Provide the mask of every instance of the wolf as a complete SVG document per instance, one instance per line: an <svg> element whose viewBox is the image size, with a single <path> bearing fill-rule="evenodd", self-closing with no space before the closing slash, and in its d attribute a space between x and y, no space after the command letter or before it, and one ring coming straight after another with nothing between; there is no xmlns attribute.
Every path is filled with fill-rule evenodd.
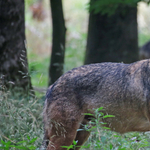
<svg viewBox="0 0 150 150"><path fill-rule="evenodd" d="M140 46L139 52L139 56L140 60L145 59L149 59L150 57L150 41L148 41L148 42L141 47Z"/></svg>
<svg viewBox="0 0 150 150"><path fill-rule="evenodd" d="M138 61L130 64L118 63L101 63L86 65L73 69L69 71L63 75L52 85L51 85L47 91L44 109L43 113L44 129L44 139L45 145L47 150L66 150L60 146L68 146L72 144L73 140L78 141L76 150L79 150L82 145L88 138L90 134L89 130L84 130L84 126L88 124L91 120L91 116L87 115L89 113L94 115L94 109L101 107L105 108L103 113L113 115L116 117L107 118L103 121L107 123L105 126L116 132L123 133L134 131L144 132L146 131L150 131L150 60L148 59L146 60Z"/></svg>

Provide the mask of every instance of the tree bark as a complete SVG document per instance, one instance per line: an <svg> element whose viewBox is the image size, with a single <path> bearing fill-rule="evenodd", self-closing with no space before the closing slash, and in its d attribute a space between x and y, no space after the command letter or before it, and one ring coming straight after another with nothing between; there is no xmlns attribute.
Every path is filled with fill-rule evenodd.
<svg viewBox="0 0 150 150"><path fill-rule="evenodd" d="M87 45L86 50L85 60L85 64L104 62L121 62L130 63L138 60L138 44L137 23L137 9L136 7L124 6L120 6L116 11L116 13L111 16L98 14L94 14L93 12L90 12L88 31ZM92 3L93 0L91 0Z"/></svg>
<svg viewBox="0 0 150 150"><path fill-rule="evenodd" d="M56 81L63 73L64 58L65 52L65 39L66 29L65 24L64 17L63 13L62 0L50 0L51 6L52 20L53 32L52 37L53 35L52 44L52 50L50 66L49 71L49 85L50 85Z"/></svg>
<svg viewBox="0 0 150 150"><path fill-rule="evenodd" d="M0 0L0 61L1 65L0 70L0 84L1 90L11 91L12 94L16 96L16 95L21 96L29 96L30 93L33 94L30 77L29 75L28 68L27 57L25 45L25 29L24 8L24 0Z"/></svg>

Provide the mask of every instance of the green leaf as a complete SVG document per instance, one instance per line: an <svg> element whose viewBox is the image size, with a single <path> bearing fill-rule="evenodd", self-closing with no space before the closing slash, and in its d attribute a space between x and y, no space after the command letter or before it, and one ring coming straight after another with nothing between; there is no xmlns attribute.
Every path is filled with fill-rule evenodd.
<svg viewBox="0 0 150 150"><path fill-rule="evenodd" d="M99 123L103 125L107 124L108 123L102 122Z"/></svg>
<svg viewBox="0 0 150 150"><path fill-rule="evenodd" d="M106 115L104 116L102 117L104 118L115 117L114 115Z"/></svg>
<svg viewBox="0 0 150 150"><path fill-rule="evenodd" d="M5 143L6 147L8 147L11 143L11 141L9 141Z"/></svg>
<svg viewBox="0 0 150 150"><path fill-rule="evenodd" d="M97 109L98 111L103 110L103 107L101 107Z"/></svg>
<svg viewBox="0 0 150 150"><path fill-rule="evenodd" d="M126 150L126 148L120 148L122 149L119 148L118 150Z"/></svg>
<svg viewBox="0 0 150 150"><path fill-rule="evenodd" d="M16 146L14 147L22 150L27 150L29 149L23 146Z"/></svg>
<svg viewBox="0 0 150 150"><path fill-rule="evenodd" d="M72 145L68 146L60 146L63 148L67 148L67 150L71 149L72 148L73 150L74 146Z"/></svg>
<svg viewBox="0 0 150 150"><path fill-rule="evenodd" d="M104 129L109 129L111 128L105 127L101 127Z"/></svg>
<svg viewBox="0 0 150 150"><path fill-rule="evenodd" d="M110 150L114 147L113 146L111 143L109 146Z"/></svg>
<svg viewBox="0 0 150 150"><path fill-rule="evenodd" d="M5 143L2 139L1 142L4 146L5 144Z"/></svg>
<svg viewBox="0 0 150 150"><path fill-rule="evenodd" d="M115 137L121 137L118 135L112 135Z"/></svg>
<svg viewBox="0 0 150 150"><path fill-rule="evenodd" d="M37 140L37 136L36 138L33 138L29 143L29 144L33 143Z"/></svg>
<svg viewBox="0 0 150 150"><path fill-rule="evenodd" d="M30 140L30 138L27 134L27 139Z"/></svg>
<svg viewBox="0 0 150 150"><path fill-rule="evenodd" d="M89 113L84 113L84 115L93 116L95 116L93 114Z"/></svg>
<svg viewBox="0 0 150 150"><path fill-rule="evenodd" d="M63 148L68 148L68 146L60 146Z"/></svg>
<svg viewBox="0 0 150 150"><path fill-rule="evenodd" d="M7 147L0 146L0 149L5 149Z"/></svg>
<svg viewBox="0 0 150 150"><path fill-rule="evenodd" d="M73 145L77 145L77 143L78 141L73 140Z"/></svg>
<svg viewBox="0 0 150 150"><path fill-rule="evenodd" d="M36 149L36 147L32 145L27 147L32 150L35 149Z"/></svg>
<svg viewBox="0 0 150 150"><path fill-rule="evenodd" d="M94 126L90 129L94 129L98 127Z"/></svg>
<svg viewBox="0 0 150 150"><path fill-rule="evenodd" d="M27 141L21 141L16 144L28 143L27 142Z"/></svg>

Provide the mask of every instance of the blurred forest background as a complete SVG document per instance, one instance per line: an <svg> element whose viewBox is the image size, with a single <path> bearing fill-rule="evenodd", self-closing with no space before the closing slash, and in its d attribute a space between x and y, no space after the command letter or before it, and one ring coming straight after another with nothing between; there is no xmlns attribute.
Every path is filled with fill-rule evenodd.
<svg viewBox="0 0 150 150"><path fill-rule="evenodd" d="M29 67L31 78L32 83L34 87L39 87L45 89L48 85L48 73L50 60L50 56L52 48L52 24L50 8L49 7L50 5L48 0L44 0L42 3L41 14L43 12L42 19L34 18L32 16L34 12L33 7L38 3L35 1L26 1L26 30L27 48ZM74 1L63 1L63 5L65 21L67 30L66 33L66 46L65 55L64 72L76 67L80 66L84 64L86 45L87 43L87 36L89 15L88 10L88 0L83 0L81 1L78 0ZM138 4L138 14L137 18L138 22L138 46L140 47L150 40L150 19L149 15L150 11L149 5L148 7L146 3L142 2ZM106 45L111 41L109 41L104 45ZM104 60L107 61L109 60Z"/></svg>
<svg viewBox="0 0 150 150"><path fill-rule="evenodd" d="M13 5L6 5L3 0L0 0L0 59L1 63L0 74L0 138L0 148L5 150L12 149L39 149L43 136L42 109L43 109L44 97L47 88L52 82L50 79L51 75L55 77L56 75L58 65L55 58L52 62L51 55L53 47L52 40L53 42L52 33L53 35L52 18L49 0L25 0ZM89 0L64 0L62 1L64 20L66 31L63 25L64 34L66 32L64 45L60 46L66 52L62 53L65 54L64 61L61 57L61 67L59 75L73 68L84 64L107 61L129 63L139 60L139 49L150 40L150 7L146 4L150 1L140 2L137 4L138 0L133 1L129 0L120 4L118 0L113 1L107 0L103 3L99 3L100 1L91 0L89 5ZM148 133L131 133L123 135L102 130L99 127L95 134L94 132L87 143L88 147L84 149L104 149L121 150L150 149L149 141L150 137ZM12 27L19 19L15 16L18 12L23 16L25 12L25 17L21 20L25 19L20 28L19 23L17 23L17 28ZM18 88L14 91L16 85L23 88L23 95L16 97L15 93L20 89ZM22 36L25 28L26 41L21 41L22 37L19 36L21 32ZM51 65L57 66L54 70L55 74L51 74L52 70ZM24 94L30 90L30 96L26 98ZM9 38L9 45L5 41L5 37ZM14 42L16 39L20 39L16 43ZM23 49L17 49L22 45ZM10 21L14 18L14 23ZM14 66L19 66L17 70ZM13 29L13 33L9 31ZM13 93L13 97L9 95ZM8 80L5 82L5 77ZM57 0L54 2L61 2ZM55 53L60 56L58 52ZM17 63L22 65L16 65Z"/></svg>
<svg viewBox="0 0 150 150"><path fill-rule="evenodd" d="M43 12L42 20L38 20L38 19L32 17L33 12L32 7L36 3L30 2L26 2L26 39L27 37L29 67L31 74L31 78L33 86L37 87L46 88L48 85L48 73L50 61L50 56L52 48L52 24L50 8L50 3L48 0L44 0L42 4L42 14ZM87 35L88 19L88 13L87 6L88 0L85 0L81 1L78 0L74 1L63 1L63 5L64 11L65 21L67 29L66 38L66 48L65 55L64 72L65 72L75 67L77 67L83 65L84 61L84 57L86 42Z"/></svg>

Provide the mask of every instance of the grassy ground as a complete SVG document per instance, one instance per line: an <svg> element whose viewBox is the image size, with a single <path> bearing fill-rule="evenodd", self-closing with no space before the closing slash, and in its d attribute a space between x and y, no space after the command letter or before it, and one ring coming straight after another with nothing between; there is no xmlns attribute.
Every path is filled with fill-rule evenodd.
<svg viewBox="0 0 150 150"><path fill-rule="evenodd" d="M42 112L44 100L38 97L29 101L25 99L18 100L16 99L8 98L9 93L1 93L0 100L0 139L4 140L0 142L0 149L20 149L22 148L17 148L18 144L25 147L32 145L25 149L37 149L32 147L32 146L39 147L41 143L43 136ZM32 19L31 11L29 7L32 3L32 0L28 0L26 4L26 32L29 67L33 86L40 88L47 88L48 78L48 70L50 59L49 61L51 50L51 26L49 6L49 1L47 0L44 1L44 9L45 17L44 21L39 21ZM83 64L86 43L87 31L88 13L86 9L86 5L89 0L76 0L66 1L64 0L64 8L65 18L67 29L66 51L65 58L65 72L75 67L77 67ZM141 148L148 145L149 139L149 133L133 133L122 135L117 134L112 132L107 132L98 127L97 127L90 138L86 145L90 144L88 148L84 148L90 150L99 149L110 150L135 150L150 149L147 147ZM148 14L150 14L150 8L145 8L144 4L139 6L139 13L138 17L139 27L139 46L143 45L146 42L150 39L149 19ZM16 148L7 148L9 145L8 141L9 141L16 146ZM31 140L38 137L36 141L32 143ZM43 92L40 97L44 96ZM1 148L4 144L5 148Z"/></svg>

